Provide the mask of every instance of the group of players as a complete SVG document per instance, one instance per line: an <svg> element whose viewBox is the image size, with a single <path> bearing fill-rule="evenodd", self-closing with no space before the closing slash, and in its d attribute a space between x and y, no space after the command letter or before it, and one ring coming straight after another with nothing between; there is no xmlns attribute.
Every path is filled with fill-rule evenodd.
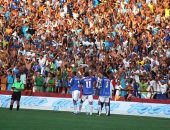
<svg viewBox="0 0 170 130"><path fill-rule="evenodd" d="M69 83L69 86L72 93L72 97L74 106L74 112L72 113L76 114L81 111L83 103L86 99L88 99L89 105L89 109L88 114L91 115L92 115L93 111L93 100L94 90L94 86L98 87L100 91L99 90L98 107L98 115L101 115L102 109L104 104L105 104L106 114L108 117L110 114L109 106L110 104L110 95L111 97L113 87L111 82L109 78L108 77L106 72L103 72L100 77L95 77L90 75L88 71L84 73L84 77L81 79L78 77L76 72L73 72L73 75ZM82 95L81 99L80 104L81 105L77 106L77 103L80 97L80 91L82 90ZM79 88L81 88L82 85L82 89Z"/></svg>
<svg viewBox="0 0 170 130"><path fill-rule="evenodd" d="M97 77L95 76L90 75L88 71L84 73L84 77L80 79L76 72L74 72L72 73L72 77L70 80L69 84L70 90L72 93L73 102L74 106L74 112L72 113L76 114L81 111L83 103L87 98L89 103L90 108L88 112L89 115L92 115L93 111L93 103L94 87L95 87L99 88L100 92L99 90L98 108L98 115L101 115L101 112L104 105L105 104L106 111L106 115L109 116L110 114L109 105L110 107L110 98L112 94L113 86L106 72L104 72ZM24 84L21 82L20 77L21 76L17 76L15 81L12 87L13 91L13 92L10 105L10 111L11 109L12 111L14 102L17 101L17 110L19 110L20 105L21 91L24 90ZM82 89L82 95L79 108L78 106L77 108L77 103L80 98L80 92Z"/></svg>

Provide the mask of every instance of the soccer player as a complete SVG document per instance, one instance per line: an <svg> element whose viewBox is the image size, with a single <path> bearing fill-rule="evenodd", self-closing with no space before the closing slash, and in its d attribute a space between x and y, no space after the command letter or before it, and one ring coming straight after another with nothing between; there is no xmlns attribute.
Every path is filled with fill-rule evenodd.
<svg viewBox="0 0 170 130"><path fill-rule="evenodd" d="M112 98L112 94L114 89L113 85L112 81L113 83L113 80L111 80L113 78L110 74L110 78L111 82L110 80L110 92L109 105L109 111L108 116L110 116L110 101ZM100 72L98 79L97 80L98 84L97 88L98 87L100 93L101 83L102 75ZM101 102L101 111L102 111L104 104L104 102ZM99 112L98 110L98 114L99 116Z"/></svg>
<svg viewBox="0 0 170 130"><path fill-rule="evenodd" d="M72 91L72 96L74 107L74 112L72 113L77 114L77 101L79 100L80 94L80 80L77 76L77 73L75 72L71 73L73 74L73 76L70 81L69 83L70 89L71 93Z"/></svg>
<svg viewBox="0 0 170 130"><path fill-rule="evenodd" d="M21 82L20 77L18 74L16 77L16 81L14 82L12 86L13 92L10 105L10 110L14 109L13 108L13 105L16 100L17 103L17 112L19 109L20 105L21 91L25 90L24 89L24 85L22 81Z"/></svg>
<svg viewBox="0 0 170 130"><path fill-rule="evenodd" d="M105 72L103 72L103 76L101 80L101 86L99 95L98 108L99 106L98 110L99 108L98 112L99 110L99 115L101 115L102 107L101 109L101 104L104 103L105 103L106 113L107 117L109 114L110 109L109 111L109 105L110 97L111 93L110 95L111 91L110 92L111 88L111 82L109 78L107 77L107 73Z"/></svg>
<svg viewBox="0 0 170 130"><path fill-rule="evenodd" d="M95 87L93 87L95 79L91 76L89 76L89 72L85 72L84 76L80 82L81 85L82 83L82 93L83 91L81 100L80 104L79 111L81 111L82 105L85 100L88 99L90 107L90 111L89 114L92 115L93 111L93 99L94 89L93 88Z"/></svg>

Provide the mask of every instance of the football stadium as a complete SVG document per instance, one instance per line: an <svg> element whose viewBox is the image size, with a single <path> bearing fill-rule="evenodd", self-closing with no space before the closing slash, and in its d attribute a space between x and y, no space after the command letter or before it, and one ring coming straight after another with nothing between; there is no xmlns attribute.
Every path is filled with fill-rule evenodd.
<svg viewBox="0 0 170 130"><path fill-rule="evenodd" d="M170 130L169 122L170 122L170 0L0 0L0 130L83 130Z"/></svg>

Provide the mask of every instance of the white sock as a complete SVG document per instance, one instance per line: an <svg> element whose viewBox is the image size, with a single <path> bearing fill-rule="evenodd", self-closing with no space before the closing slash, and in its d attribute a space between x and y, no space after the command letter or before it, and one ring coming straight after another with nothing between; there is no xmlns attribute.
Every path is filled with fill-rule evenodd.
<svg viewBox="0 0 170 130"><path fill-rule="evenodd" d="M109 106L106 106L106 115L110 114L109 113Z"/></svg>
<svg viewBox="0 0 170 130"><path fill-rule="evenodd" d="M90 115L92 115L93 111L93 105L90 105Z"/></svg>
<svg viewBox="0 0 170 130"><path fill-rule="evenodd" d="M77 113L77 105L74 105L74 113Z"/></svg>
<svg viewBox="0 0 170 130"><path fill-rule="evenodd" d="M82 108L82 103L80 103L79 110L80 113Z"/></svg>
<svg viewBox="0 0 170 130"><path fill-rule="evenodd" d="M99 115L101 115L101 105L98 106Z"/></svg>

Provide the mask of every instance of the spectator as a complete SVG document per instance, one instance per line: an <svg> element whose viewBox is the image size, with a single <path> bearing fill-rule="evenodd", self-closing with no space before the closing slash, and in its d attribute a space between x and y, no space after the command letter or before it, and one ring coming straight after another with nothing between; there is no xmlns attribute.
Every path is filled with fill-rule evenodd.
<svg viewBox="0 0 170 130"><path fill-rule="evenodd" d="M62 78L62 74L61 69L62 68L58 67L56 77L56 91L57 93L61 93L62 89L61 87L63 86L61 86Z"/></svg>
<svg viewBox="0 0 170 130"><path fill-rule="evenodd" d="M170 99L170 81L168 81L168 82L167 95L168 99Z"/></svg>
<svg viewBox="0 0 170 130"><path fill-rule="evenodd" d="M7 80L7 78L5 73L4 71L0 77L1 83L0 87L1 85L1 90L4 91L6 90Z"/></svg>
<svg viewBox="0 0 170 130"><path fill-rule="evenodd" d="M20 79L24 85L25 87L26 85L26 74L23 69L22 71L21 69L20 75Z"/></svg>
<svg viewBox="0 0 170 130"><path fill-rule="evenodd" d="M30 95L31 97L33 90L33 80L31 75L28 75L26 82L25 90L25 94L28 95Z"/></svg>
<svg viewBox="0 0 170 130"><path fill-rule="evenodd" d="M46 91L49 92L55 92L55 80L52 74L49 73L49 77L48 75L47 79L46 83L47 81L46 86Z"/></svg>
<svg viewBox="0 0 170 130"><path fill-rule="evenodd" d="M168 86L166 82L167 81L161 80L159 83L161 91L160 99L167 99L167 92Z"/></svg>
<svg viewBox="0 0 170 130"><path fill-rule="evenodd" d="M129 83L128 83L125 89L127 91L127 95L125 95L125 101L131 101L131 99L133 95L132 96L133 92L133 88L131 84Z"/></svg>
<svg viewBox="0 0 170 130"><path fill-rule="evenodd" d="M147 92L148 84L146 79L142 79L139 85L140 85L141 97L145 98L147 94Z"/></svg>
<svg viewBox="0 0 170 130"><path fill-rule="evenodd" d="M68 73L67 69L68 69L66 64L62 72L62 86L65 94L67 94L68 84ZM62 93L63 93L63 92L62 91Z"/></svg>
<svg viewBox="0 0 170 130"><path fill-rule="evenodd" d="M7 90L10 91L11 91L12 84L14 83L14 76L12 75L12 71L10 70L8 71L7 80Z"/></svg>
<svg viewBox="0 0 170 130"><path fill-rule="evenodd" d="M133 85L133 90L134 94L132 94L136 97L141 97L140 92L139 94L140 89L139 82L138 84L134 78Z"/></svg>
<svg viewBox="0 0 170 130"><path fill-rule="evenodd" d="M120 81L117 81L117 83L115 87L116 91L115 97L115 101L116 101L120 98L121 90L122 89L123 89L121 85L120 86Z"/></svg>
<svg viewBox="0 0 170 130"><path fill-rule="evenodd" d="M35 91L38 92L43 92L43 89L45 81L44 77L39 73L41 72L37 72L37 74L35 78Z"/></svg>

